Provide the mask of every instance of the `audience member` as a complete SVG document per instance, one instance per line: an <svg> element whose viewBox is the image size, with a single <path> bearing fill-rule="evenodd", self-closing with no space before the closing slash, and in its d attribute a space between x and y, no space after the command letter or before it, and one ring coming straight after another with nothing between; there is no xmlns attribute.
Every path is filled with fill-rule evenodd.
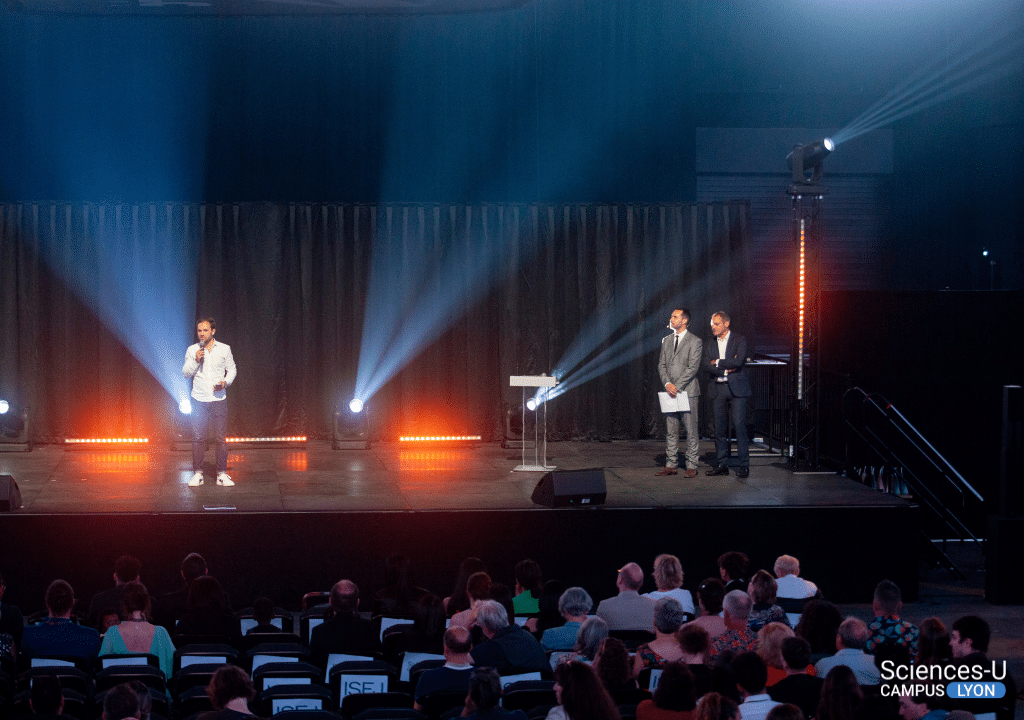
<svg viewBox="0 0 1024 720"><path fill-rule="evenodd" d="M786 673L782 653L782 644L785 639L794 636L792 629L780 622L772 622L764 626L757 634L758 641L757 652L764 662L768 672L766 687L770 687L785 677Z"/></svg>
<svg viewBox="0 0 1024 720"><path fill-rule="evenodd" d="M816 714L824 681L822 677L811 676L807 671L811 654L809 643L804 639L796 636L785 638L782 642L781 650L786 676L767 689L772 699L782 703L790 703L799 707L805 716L809 718Z"/></svg>
<svg viewBox="0 0 1024 720"><path fill-rule="evenodd" d="M726 594L735 590L747 591L748 582L749 560L746 554L736 551L730 551L721 555L718 559L721 580L725 586Z"/></svg>
<svg viewBox="0 0 1024 720"><path fill-rule="evenodd" d="M666 663L681 660L683 653L676 635L686 618L681 605L674 597L664 597L656 601L653 627L656 636L654 640L640 645L636 651L634 666L634 675L638 675L644 668L660 668Z"/></svg>
<svg viewBox="0 0 1024 720"><path fill-rule="evenodd" d="M789 620L785 612L779 605L775 604L777 587L776 580L766 570L758 570L749 581L747 591L753 603L748 623L749 628L755 633L770 622L778 622L790 627Z"/></svg>
<svg viewBox="0 0 1024 720"><path fill-rule="evenodd" d="M122 593L122 622L109 628L105 634L100 649L100 655L120 655L132 653L147 653L157 657L159 666L168 680L172 676L175 647L166 629L150 623L151 603L149 595L144 585L137 580L125 584Z"/></svg>
<svg viewBox="0 0 1024 720"><path fill-rule="evenodd" d="M739 653L732 661L731 665L732 671L739 689L742 701L739 707L741 720L763 720L771 708L779 704L770 697L765 691L765 683L767 679L767 668L757 652L744 651Z"/></svg>
<svg viewBox="0 0 1024 720"><path fill-rule="evenodd" d="M542 575L540 565L531 559L519 561L515 568L515 593L513 601L514 610L516 615L534 615L539 613L539 601L542 589Z"/></svg>
<svg viewBox="0 0 1024 720"><path fill-rule="evenodd" d="M545 581L538 604L539 610L537 617L529 618L524 626L533 633L542 633L551 628L561 627L565 620L559 609L559 601L566 588L563 582L556 579Z"/></svg>
<svg viewBox="0 0 1024 720"><path fill-rule="evenodd" d="M713 578L707 578L697 589L698 604L700 613L690 624L698 625L704 628L712 639L725 632L726 628L724 621L720 615L725 594L724 585L720 580Z"/></svg>
<svg viewBox="0 0 1024 720"><path fill-rule="evenodd" d="M555 690L557 705L551 709L547 715L547 720L619 720L619 712L608 691L601 682L592 667L584 663L573 661L558 665L555 671Z"/></svg>
<svg viewBox="0 0 1024 720"><path fill-rule="evenodd" d="M502 583L495 583L491 585L490 594L490 599L502 605L505 609L510 622L514 620L515 616L513 601L513 594L511 588ZM474 634L474 643L478 642L480 638Z"/></svg>
<svg viewBox="0 0 1024 720"><path fill-rule="evenodd" d="M546 651L559 650L568 650L574 648L579 630L586 618L593 605L592 597L581 587L571 587L562 594L558 601L558 609L565 622L562 626L545 629L541 638L541 644Z"/></svg>
<svg viewBox="0 0 1024 720"><path fill-rule="evenodd" d="M917 654L913 662L918 665L927 664L937 664L948 661L952 656L950 641L950 633L940 619L936 617L932 617L924 619L919 626L918 645Z"/></svg>
<svg viewBox="0 0 1024 720"><path fill-rule="evenodd" d="M878 646L888 642L906 647L912 657L916 655L918 630L913 624L901 620L899 613L902 607L900 588L890 580L884 580L876 586L872 606L875 617L868 627L870 633L864 650L869 654L874 654Z"/></svg>
<svg viewBox="0 0 1024 720"><path fill-rule="evenodd" d="M491 667L503 673L539 671L546 674L550 671L547 657L539 642L528 632L514 623L510 623L506 609L500 604L492 600L483 600L476 605L476 625L481 628L486 640L472 649L471 654L475 665L479 667Z"/></svg>
<svg viewBox="0 0 1024 720"><path fill-rule="evenodd" d="M638 591L643 583L643 572L639 565L631 562L622 567L618 572L616 584L619 591L618 595L601 601L596 612L597 616L605 620L610 630L651 630L654 618L654 601L647 597L640 596Z"/></svg>
<svg viewBox="0 0 1024 720"><path fill-rule="evenodd" d="M733 699L716 692L709 692L700 698L694 716L694 720L741 720L738 705Z"/></svg>
<svg viewBox="0 0 1024 720"><path fill-rule="evenodd" d="M242 639L240 622L224 604L226 595L218 581L210 576L202 576L193 580L189 587L187 611L182 615L172 631L172 636L215 636L225 638L232 644L239 645Z"/></svg>
<svg viewBox="0 0 1024 720"><path fill-rule="evenodd" d="M140 580L141 561L129 555L123 555L115 560L113 578L116 586L100 592L93 596L89 605L88 618L92 626L104 634L109 625L104 625L102 621L112 615L119 616L121 612L124 588L127 583Z"/></svg>
<svg viewBox="0 0 1024 720"><path fill-rule="evenodd" d="M632 669L632 658L624 642L619 638L605 637L599 646L592 663L604 687L610 692L633 689L637 689L637 683L633 676ZM586 662L581 657L580 662Z"/></svg>
<svg viewBox="0 0 1024 720"><path fill-rule="evenodd" d="M189 593L191 585L197 578L208 575L207 561L198 553L189 553L182 562L180 572L183 582L182 587L177 590L161 595L154 601L154 617L157 623L165 627L173 633L176 623L188 610ZM226 611L230 611L230 601L225 593L222 603Z"/></svg>
<svg viewBox="0 0 1024 720"><path fill-rule="evenodd" d="M677 636L682 652L681 661L687 665L695 679L696 695L700 697L710 690L711 676L711 669L707 663L710 651L710 637L704 628L691 622L682 626L678 632Z"/></svg>
<svg viewBox="0 0 1024 720"><path fill-rule="evenodd" d="M253 604L253 618L257 624L246 632L246 635L261 634L269 634L280 633L282 630L272 623L275 616L275 609L273 601L269 598L265 597L258 597Z"/></svg>
<svg viewBox="0 0 1024 720"><path fill-rule="evenodd" d="M775 706L771 709L766 716L766 720L805 720L805 715L801 709L795 704L786 703Z"/></svg>
<svg viewBox="0 0 1024 720"><path fill-rule="evenodd" d="M71 587L66 581L57 579L50 584L45 595L45 603L48 615L42 622L25 628L22 636L21 653L30 657L62 655L72 657L91 658L96 656L100 643L99 633L95 629L78 625L70 619L75 603L74 593Z"/></svg>
<svg viewBox="0 0 1024 720"><path fill-rule="evenodd" d="M843 618L837 606L825 600L811 600L805 606L799 622L794 630L796 635L807 640L811 646L811 662L815 663L822 658L831 656L835 651L835 638Z"/></svg>
<svg viewBox="0 0 1024 720"><path fill-rule="evenodd" d="M739 690L731 666L732 660L739 654L733 650L725 650L712 660L711 669L711 682L710 691L718 693L731 699L738 704L743 700Z"/></svg>
<svg viewBox="0 0 1024 720"><path fill-rule="evenodd" d="M825 677L822 687L821 696L816 714L816 720L853 720L855 712L863 700L863 694L852 669L843 665L837 665L829 671Z"/></svg>
<svg viewBox="0 0 1024 720"><path fill-rule="evenodd" d="M736 651L755 651L757 646L757 637L749 630L748 621L751 605L750 597L741 590L735 590L726 594L723 603L723 618L726 628L725 632L711 639L711 655L712 659L724 650L729 649Z"/></svg>
<svg viewBox="0 0 1024 720"><path fill-rule="evenodd" d="M668 554L660 554L655 559L653 569L653 577L657 587L656 591L644 594L644 596L656 601L664 597L672 597L679 601L684 611L693 617L696 613L692 597L689 591L682 589L684 578L683 570L680 561L676 556Z"/></svg>
<svg viewBox="0 0 1024 720"><path fill-rule="evenodd" d="M984 681L1000 681L1005 687L1005 698L1011 698L1009 702L998 699L980 699L959 701L958 708L978 714L998 712L1004 705L1013 706L1013 700L1017 695L1017 689L1012 673L1008 672L1005 661L990 660L987 655L991 636L991 630L988 622L979 616L969 615L958 618L952 623L950 645L953 658L950 662L956 665L976 666L981 669Z"/></svg>
<svg viewBox="0 0 1024 720"><path fill-rule="evenodd" d="M880 672L873 658L863 651L870 633L866 624L858 618L849 617L840 624L835 640L836 654L822 659L815 664L815 669L818 676L824 678L832 668L841 665L848 667L853 671L860 685L877 685L880 681Z"/></svg>
<svg viewBox="0 0 1024 720"><path fill-rule="evenodd" d="M803 607L808 599L822 599L822 594L815 584L800 577L800 565L798 559L790 555L781 555L776 559L773 569L776 579L777 586L776 601L788 614L791 626L795 626Z"/></svg>
<svg viewBox="0 0 1024 720"><path fill-rule="evenodd" d="M136 694L139 700L139 720L149 720L152 713L152 693L158 691L152 690L139 679L133 679L126 683Z"/></svg>
<svg viewBox="0 0 1024 720"><path fill-rule="evenodd" d="M445 631L443 639L443 651L445 662L443 666L425 671L420 677L414 692L415 709L423 711L423 698L435 692L468 691L470 675L472 671L472 659L469 653L472 647L469 629L462 627L454 627Z"/></svg>
<svg viewBox="0 0 1024 720"><path fill-rule="evenodd" d="M410 559L403 553L393 553L386 559L385 574L385 586L377 592L374 599L373 614L399 618L412 618L414 614L416 605L422 597L429 593L426 589L413 585L410 576Z"/></svg>
<svg viewBox="0 0 1024 720"><path fill-rule="evenodd" d="M476 572L467 580L466 591L470 602L469 607L451 616L449 626L460 626L470 628L475 624L475 607L481 601L490 599L492 582L490 576L485 572Z"/></svg>
<svg viewBox="0 0 1024 720"><path fill-rule="evenodd" d="M470 605L469 597L466 591L468 581L470 576L478 572L486 572L486 567L481 559L474 557L469 557L464 559L460 565L452 595L444 599L444 604L447 616L450 617L456 613L469 609Z"/></svg>
<svg viewBox="0 0 1024 720"><path fill-rule="evenodd" d="M899 695L899 709L900 717L904 720L943 720L948 716L948 711L941 707L941 699L934 693L930 693L926 690L914 695Z"/></svg>
<svg viewBox="0 0 1024 720"><path fill-rule="evenodd" d="M53 718L57 718L63 714L64 700L60 678L56 676L41 675L32 679L31 683L29 705L32 712L32 720L49 720Z"/></svg>
<svg viewBox="0 0 1024 720"><path fill-rule="evenodd" d="M140 719L140 704L138 694L126 682L110 688L104 696L102 708L102 720L124 720L128 718Z"/></svg>
<svg viewBox="0 0 1024 720"><path fill-rule="evenodd" d="M224 665L215 671L206 689L214 710L200 715L197 720L236 720L252 715L247 704L257 695L248 674L242 669L233 665Z"/></svg>
<svg viewBox="0 0 1024 720"><path fill-rule="evenodd" d="M20 646L25 625L23 614L19 608L11 604L2 602L6 587L2 573L0 573L0 635L9 635L12 641L10 652L16 647ZM0 648L0 655L7 655L4 651Z"/></svg>
<svg viewBox="0 0 1024 720"><path fill-rule="evenodd" d="M351 580L341 579L332 588L330 596L331 617L311 631L310 650L314 658L323 666L331 653L357 654L379 650L379 636L372 621L363 618L358 615L359 597L359 589Z"/></svg>
<svg viewBox="0 0 1024 720"><path fill-rule="evenodd" d="M404 647L406 651L417 652L440 653L443 648L443 638L446 620L443 602L438 596L428 593L422 597L414 607L413 624L403 624L394 626L388 630L387 634L400 633L404 635Z"/></svg>
<svg viewBox="0 0 1024 720"><path fill-rule="evenodd" d="M636 710L636 720L691 720L696 706L696 695L695 680L687 665L681 662L671 662L664 665L658 684L651 699L641 701Z"/></svg>
<svg viewBox="0 0 1024 720"><path fill-rule="evenodd" d="M587 618L581 626L572 655L565 660L576 660L588 663L594 661L605 640L609 637L609 627L602 618L596 616Z"/></svg>
<svg viewBox="0 0 1024 720"><path fill-rule="evenodd" d="M527 720L527 714L521 710L509 711L498 706L502 696L502 688L501 679L497 671L491 667L478 667L471 672L468 692L462 717L474 720Z"/></svg>

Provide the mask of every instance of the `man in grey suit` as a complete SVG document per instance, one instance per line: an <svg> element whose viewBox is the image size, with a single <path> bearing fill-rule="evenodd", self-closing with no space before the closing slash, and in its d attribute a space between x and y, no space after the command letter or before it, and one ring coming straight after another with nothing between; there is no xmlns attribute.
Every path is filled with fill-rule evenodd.
<svg viewBox="0 0 1024 720"><path fill-rule="evenodd" d="M690 412L666 413L666 430L667 452L666 467L656 475L675 475L678 471L678 432L681 419L685 427L687 444L685 478L696 477L699 451L698 420L698 400L700 390L697 374L701 366L702 340L688 330L691 315L686 308L675 308L671 314L669 327L675 332L663 338L659 362L659 374L666 391L674 398L679 393L685 393L689 399Z"/></svg>

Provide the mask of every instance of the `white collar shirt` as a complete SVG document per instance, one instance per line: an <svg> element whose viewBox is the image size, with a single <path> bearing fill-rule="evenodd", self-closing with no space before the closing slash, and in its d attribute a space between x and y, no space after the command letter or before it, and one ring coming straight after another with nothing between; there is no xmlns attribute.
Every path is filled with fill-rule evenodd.
<svg viewBox="0 0 1024 720"><path fill-rule="evenodd" d="M183 373L184 377L192 379L191 398L203 402L222 401L226 399L226 387L214 392L214 386L223 381L229 387L236 377L237 371L230 348L227 344L213 341L207 349L202 364L195 360L199 347L198 343L191 345L186 352Z"/></svg>

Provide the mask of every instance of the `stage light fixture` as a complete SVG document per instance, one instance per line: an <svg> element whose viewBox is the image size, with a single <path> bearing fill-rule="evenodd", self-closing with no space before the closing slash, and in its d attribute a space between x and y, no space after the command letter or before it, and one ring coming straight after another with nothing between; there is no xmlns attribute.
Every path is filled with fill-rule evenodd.
<svg viewBox="0 0 1024 720"><path fill-rule="evenodd" d="M813 185L820 181L822 173L822 165L826 156L834 150L835 146L833 141L829 137L803 145L797 144L787 157L787 162L792 174L793 183L799 185Z"/></svg>
<svg viewBox="0 0 1024 720"><path fill-rule="evenodd" d="M9 402L3 399L0 399L0 414L5 414L9 411L10 407Z"/></svg>
<svg viewBox="0 0 1024 720"><path fill-rule="evenodd" d="M339 408L335 413L332 448L338 450L355 450L366 449L370 447L368 412L363 414L364 404L359 398L355 398L348 403L348 409Z"/></svg>
<svg viewBox="0 0 1024 720"><path fill-rule="evenodd" d="M354 413L360 413L362 410L364 405L362 400L358 398L355 398L350 401L349 405L349 409Z"/></svg>
<svg viewBox="0 0 1024 720"><path fill-rule="evenodd" d="M535 398L531 398L526 401L526 408L530 411L535 411L538 405L538 400Z"/></svg>
<svg viewBox="0 0 1024 720"><path fill-rule="evenodd" d="M71 449L86 449L122 445L131 446L144 445L149 443L149 438L131 437L109 437L107 438L64 438L65 446Z"/></svg>
<svg viewBox="0 0 1024 720"><path fill-rule="evenodd" d="M267 436L265 437L226 437L224 442L235 447L305 447L307 440L307 436Z"/></svg>
<svg viewBox="0 0 1024 720"><path fill-rule="evenodd" d="M188 398L183 398L180 402L178 406L180 413L187 415L191 414L191 406L190 402Z"/></svg>
<svg viewBox="0 0 1024 720"><path fill-rule="evenodd" d="M426 444L434 446L441 445L466 445L481 441L481 436L476 435L472 436L465 435L463 436L401 436L399 439L400 443L421 444Z"/></svg>
<svg viewBox="0 0 1024 720"><path fill-rule="evenodd" d="M28 438L28 414L24 407L20 409L11 405L7 399L0 399L0 451L26 452L31 450L31 445Z"/></svg>

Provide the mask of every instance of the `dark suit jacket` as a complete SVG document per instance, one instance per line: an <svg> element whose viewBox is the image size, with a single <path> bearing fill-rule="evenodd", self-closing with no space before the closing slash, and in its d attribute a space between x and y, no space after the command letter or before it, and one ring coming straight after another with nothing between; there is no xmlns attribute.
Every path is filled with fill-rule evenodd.
<svg viewBox="0 0 1024 720"><path fill-rule="evenodd" d="M711 375L708 388L708 395L712 400L717 397L721 384L716 381L720 377L725 376L730 390L735 397L748 397L752 395L752 390L744 368L748 353L748 347L745 337L734 332L730 332L726 347L725 358L719 358L718 340L714 337L704 344L704 354L703 369ZM715 360L719 360L718 365L713 364ZM726 374L726 370L734 371Z"/></svg>
<svg viewBox="0 0 1024 720"><path fill-rule="evenodd" d="M312 630L310 642L310 650L315 660L323 664L331 653L359 654L365 652L380 651L379 635L373 622L353 613L337 613L330 619Z"/></svg>

